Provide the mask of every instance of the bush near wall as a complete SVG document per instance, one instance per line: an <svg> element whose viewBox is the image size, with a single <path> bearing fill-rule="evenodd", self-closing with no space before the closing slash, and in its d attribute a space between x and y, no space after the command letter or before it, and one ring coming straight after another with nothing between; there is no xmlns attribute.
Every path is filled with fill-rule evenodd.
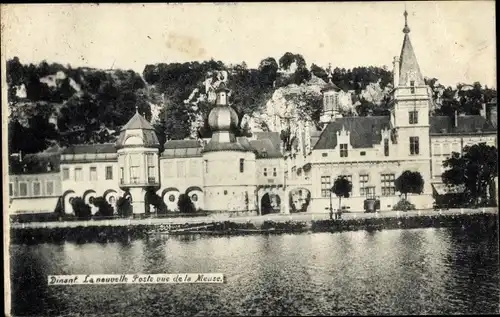
<svg viewBox="0 0 500 317"><path fill-rule="evenodd" d="M178 202L178 208L180 213L184 213L191 214L196 212L196 209L194 205L189 196L185 194L181 194L179 197Z"/></svg>
<svg viewBox="0 0 500 317"><path fill-rule="evenodd" d="M92 216L90 206L86 205L84 200L80 197L75 197L72 202L71 204L75 215L79 220L90 220Z"/></svg>
<svg viewBox="0 0 500 317"><path fill-rule="evenodd" d="M393 206L393 210L396 211L403 211L416 210L416 209L415 205L404 199L401 200Z"/></svg>
<svg viewBox="0 0 500 317"><path fill-rule="evenodd" d="M94 198L94 205L99 209L94 216L95 217L112 217L114 212L113 207L102 197L98 197Z"/></svg>
<svg viewBox="0 0 500 317"><path fill-rule="evenodd" d="M117 201L117 210L120 217L130 217L132 214L132 206L130 202L127 198L123 197L120 197Z"/></svg>

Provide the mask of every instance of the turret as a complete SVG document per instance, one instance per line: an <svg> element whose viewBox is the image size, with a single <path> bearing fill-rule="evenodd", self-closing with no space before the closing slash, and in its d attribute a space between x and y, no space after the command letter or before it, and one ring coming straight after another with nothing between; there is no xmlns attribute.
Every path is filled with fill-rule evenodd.
<svg viewBox="0 0 500 317"><path fill-rule="evenodd" d="M118 139L116 143L120 172L119 185L121 189L131 195L134 215L145 213L145 193L150 190L155 191L160 187L159 174L159 149L160 145L154 129L148 121L144 117L140 115L136 109L135 115L122 128Z"/></svg>

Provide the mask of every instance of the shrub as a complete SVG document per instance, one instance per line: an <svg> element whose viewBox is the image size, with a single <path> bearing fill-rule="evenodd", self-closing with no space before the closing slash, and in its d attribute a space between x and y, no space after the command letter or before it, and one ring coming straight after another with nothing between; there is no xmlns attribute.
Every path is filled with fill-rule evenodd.
<svg viewBox="0 0 500 317"><path fill-rule="evenodd" d="M149 207L149 205L153 205L155 208L157 213L159 214L163 214L167 213L168 209L167 206L163 200L156 192L152 191L148 191L146 195L146 203Z"/></svg>
<svg viewBox="0 0 500 317"><path fill-rule="evenodd" d="M401 199L397 204L393 206L393 210L396 211L403 211L416 210L416 209L415 205L404 199Z"/></svg>
<svg viewBox="0 0 500 317"><path fill-rule="evenodd" d="M132 214L132 206L128 198L124 197L120 197L117 201L117 209L119 216L124 217L130 217Z"/></svg>
<svg viewBox="0 0 500 317"><path fill-rule="evenodd" d="M96 217L112 217L114 212L114 210L112 206L102 197L98 197L94 198L94 205L99 209L97 213L93 216Z"/></svg>
<svg viewBox="0 0 500 317"><path fill-rule="evenodd" d="M91 219L92 213L91 215L91 210L90 206L87 205L81 197L74 197L71 203L75 216L80 220L87 220Z"/></svg>
<svg viewBox="0 0 500 317"><path fill-rule="evenodd" d="M178 206L179 212L184 213L192 213L196 212L195 206L194 205L189 196L185 194L181 194L179 197L178 202Z"/></svg>

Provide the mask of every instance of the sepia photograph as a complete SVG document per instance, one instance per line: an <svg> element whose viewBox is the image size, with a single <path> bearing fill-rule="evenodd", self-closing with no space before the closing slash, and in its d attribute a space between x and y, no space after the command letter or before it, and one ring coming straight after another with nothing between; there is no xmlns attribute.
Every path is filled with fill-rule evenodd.
<svg viewBox="0 0 500 317"><path fill-rule="evenodd" d="M500 263L499 259L496 40L495 1L361 1L355 2L9 4L0 5L1 38L4 286L5 316L235 316L438 315L500 314Z"/></svg>

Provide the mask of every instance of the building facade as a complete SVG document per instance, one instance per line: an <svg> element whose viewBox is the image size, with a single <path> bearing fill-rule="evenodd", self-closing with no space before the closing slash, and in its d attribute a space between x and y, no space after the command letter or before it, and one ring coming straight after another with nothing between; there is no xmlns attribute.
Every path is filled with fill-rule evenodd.
<svg viewBox="0 0 500 317"><path fill-rule="evenodd" d="M338 87L330 81L322 91L324 100L321 121L325 123L323 130L317 130L311 122L298 122L295 131L295 145L285 152L279 132L256 132L250 137L237 137L234 132L239 118L227 102L229 92L223 82L214 92L215 104L209 115L208 121L213 134L209 140L170 140L165 143L162 151L153 127L138 112L122 128L116 144L79 145L26 157L20 161L12 160L19 168L15 171L11 170L9 178L10 209L11 213L38 212L52 212L59 203L65 213L72 213L71 199L78 196L91 205L91 197L102 196L116 208L118 197L129 197L132 201L133 213L140 216L150 210L145 198L148 192L153 192L160 196L169 210L176 212L180 194L188 195L196 208L212 212L228 212L240 214L256 214L302 212L322 213L339 207L337 198L331 196L330 189L338 176L346 176L352 183L351 197L342 199L342 207L354 211L363 211L364 200L368 197L379 197L381 210L390 210L401 198L395 187L395 180L406 170L421 173L425 184L422 194L407 197L419 209L432 208L433 202L447 191L441 180L442 164L453 152L461 152L465 146L483 142L497 147L496 101L485 105L480 115L445 117L431 115L432 96L424 81L411 41L405 12L404 38L400 55L394 58L390 116L344 117L339 115Z"/></svg>

